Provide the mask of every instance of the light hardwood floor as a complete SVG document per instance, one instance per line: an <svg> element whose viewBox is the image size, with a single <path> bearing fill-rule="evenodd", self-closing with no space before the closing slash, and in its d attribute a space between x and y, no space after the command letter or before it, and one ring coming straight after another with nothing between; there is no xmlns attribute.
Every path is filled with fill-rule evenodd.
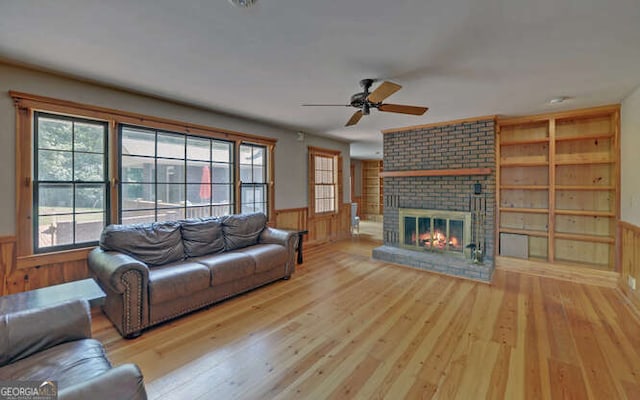
<svg viewBox="0 0 640 400"><path fill-rule="evenodd" d="M498 270L491 285L462 280L371 260L371 249L378 244L361 238L307 249L305 260L290 281L281 281L150 330L134 341L121 339L104 315L94 315L94 336L103 342L113 363L136 362L142 369L150 399L323 399L328 398L397 399L433 398L448 399L640 399L640 323L624 304L617 290Z"/></svg>

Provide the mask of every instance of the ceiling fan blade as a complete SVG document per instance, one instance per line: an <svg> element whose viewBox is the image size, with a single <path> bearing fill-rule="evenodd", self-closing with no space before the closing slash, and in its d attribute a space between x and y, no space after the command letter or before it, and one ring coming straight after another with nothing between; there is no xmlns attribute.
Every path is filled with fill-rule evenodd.
<svg viewBox="0 0 640 400"><path fill-rule="evenodd" d="M388 81L385 81L380 85L372 92L371 92L367 98L370 102L375 103L379 103L388 97L402 88L402 86Z"/></svg>
<svg viewBox="0 0 640 400"><path fill-rule="evenodd" d="M345 126L351 126L357 124L361 118L362 118L363 114L361 110L357 110L348 121Z"/></svg>
<svg viewBox="0 0 640 400"><path fill-rule="evenodd" d="M406 114L417 115L423 115L428 109L427 107L411 106L407 105L391 104L383 104L378 107L378 111L389 112Z"/></svg>
<svg viewBox="0 0 640 400"><path fill-rule="evenodd" d="M351 105L349 104L301 104L301 106L338 106L347 107L351 107Z"/></svg>

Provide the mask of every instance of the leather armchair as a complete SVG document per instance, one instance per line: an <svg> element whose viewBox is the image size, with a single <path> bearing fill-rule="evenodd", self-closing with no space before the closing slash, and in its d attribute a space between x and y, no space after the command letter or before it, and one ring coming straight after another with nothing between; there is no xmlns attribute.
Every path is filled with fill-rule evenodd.
<svg viewBox="0 0 640 400"><path fill-rule="evenodd" d="M91 338L91 323L88 302L81 300L75 300L43 308L10 313L0 316L0 381L57 381L59 399L90 399L95 400L110 399L147 399L141 372L135 364L127 364L112 368L101 343Z"/></svg>

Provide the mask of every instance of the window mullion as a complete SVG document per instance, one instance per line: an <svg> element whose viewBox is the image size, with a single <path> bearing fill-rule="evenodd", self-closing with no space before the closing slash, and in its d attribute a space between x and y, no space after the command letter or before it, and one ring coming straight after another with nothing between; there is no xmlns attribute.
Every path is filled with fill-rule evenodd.
<svg viewBox="0 0 640 400"><path fill-rule="evenodd" d="M156 129L154 132L154 176L154 220L157 221L158 219L158 161L158 132Z"/></svg>
<svg viewBox="0 0 640 400"><path fill-rule="evenodd" d="M76 172L75 163L75 121L72 121L72 132L71 153L72 165L71 170L72 200L72 243L75 244L76 242L76 181L75 170Z"/></svg>

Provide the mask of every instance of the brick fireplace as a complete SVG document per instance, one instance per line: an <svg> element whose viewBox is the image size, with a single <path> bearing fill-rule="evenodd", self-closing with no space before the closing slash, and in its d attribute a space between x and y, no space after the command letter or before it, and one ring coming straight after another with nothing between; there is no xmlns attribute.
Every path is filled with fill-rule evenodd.
<svg viewBox="0 0 640 400"><path fill-rule="evenodd" d="M427 270L487 281L491 280L494 264L495 213L496 182L495 169L495 120L492 116L473 120L467 120L442 124L384 131L384 199L383 246L374 249L373 258Z"/></svg>

